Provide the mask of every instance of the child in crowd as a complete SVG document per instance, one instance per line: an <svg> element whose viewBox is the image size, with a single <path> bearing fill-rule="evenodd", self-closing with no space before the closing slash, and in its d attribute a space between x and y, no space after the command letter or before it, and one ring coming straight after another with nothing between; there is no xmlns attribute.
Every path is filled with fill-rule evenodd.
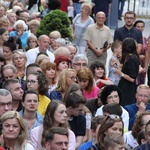
<svg viewBox="0 0 150 150"><path fill-rule="evenodd" d="M111 47L113 54L113 55L110 60L109 67L109 73L108 78L116 85L118 85L119 82L121 77L116 72L116 68L117 68L121 69L120 58L121 60L122 52L122 42L117 40L113 42Z"/></svg>
<svg viewBox="0 0 150 150"><path fill-rule="evenodd" d="M104 138L104 142L105 150L125 150L124 141L123 137L122 136L122 135L113 134L109 134Z"/></svg>
<svg viewBox="0 0 150 150"><path fill-rule="evenodd" d="M70 20L72 25L72 20L74 16L74 9L72 0L69 0L68 3L68 8L67 6L68 13L68 17Z"/></svg>

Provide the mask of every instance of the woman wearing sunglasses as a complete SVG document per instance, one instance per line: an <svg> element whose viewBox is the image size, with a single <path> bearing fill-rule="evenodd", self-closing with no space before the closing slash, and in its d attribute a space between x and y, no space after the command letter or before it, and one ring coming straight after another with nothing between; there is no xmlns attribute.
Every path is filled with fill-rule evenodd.
<svg viewBox="0 0 150 150"><path fill-rule="evenodd" d="M105 149L104 142L104 140L105 136L110 134L123 135L123 129L124 127L123 122L121 118L122 117L120 117L116 115L110 115L106 116L102 122L102 123L98 131L97 136L97 144L94 145L89 149L93 150L91 149L97 150L101 150Z"/></svg>

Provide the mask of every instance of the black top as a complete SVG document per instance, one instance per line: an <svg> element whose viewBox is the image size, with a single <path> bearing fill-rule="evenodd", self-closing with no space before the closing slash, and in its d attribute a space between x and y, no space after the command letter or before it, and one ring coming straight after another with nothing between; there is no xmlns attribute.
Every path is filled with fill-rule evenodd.
<svg viewBox="0 0 150 150"><path fill-rule="evenodd" d="M136 89L137 88L136 85L136 78L138 74L139 68L139 60L137 56L133 54L134 55L131 55L125 63L124 65L123 63L122 72L127 75L128 75L135 80L133 81L135 82L131 82L127 80L123 77L122 76L119 82L118 87L121 89L122 93L122 101L120 102L121 106L123 106L135 103L136 101L135 97Z"/></svg>
<svg viewBox="0 0 150 150"><path fill-rule="evenodd" d="M116 29L114 35L114 41L117 40L123 41L125 38L129 37L134 39L135 40L137 41L135 42L142 44L142 32L137 29L134 27L129 30L124 26L120 28L118 28Z"/></svg>
<svg viewBox="0 0 150 150"><path fill-rule="evenodd" d="M81 3L79 1L81 0L73 0L74 3Z"/></svg>
<svg viewBox="0 0 150 150"><path fill-rule="evenodd" d="M84 116L82 115L78 115L80 116L75 117L77 116L73 116L73 119L70 121L69 122L71 130L74 132L75 136L85 136L86 130L86 120Z"/></svg>
<svg viewBox="0 0 150 150"><path fill-rule="evenodd" d="M89 109L92 114L93 118L95 116L96 112L99 107L97 103L98 103L98 98L94 98L96 99L91 99L87 101L86 102L85 106Z"/></svg>

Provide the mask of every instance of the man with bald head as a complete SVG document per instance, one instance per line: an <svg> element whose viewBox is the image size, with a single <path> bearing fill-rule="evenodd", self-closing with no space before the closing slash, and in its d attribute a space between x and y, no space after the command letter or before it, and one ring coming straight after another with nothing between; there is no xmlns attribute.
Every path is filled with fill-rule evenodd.
<svg viewBox="0 0 150 150"><path fill-rule="evenodd" d="M105 26L104 23L106 20L106 16L104 12L101 11L96 14L96 23L94 24L89 25L86 31L84 38L87 41L88 47L87 55L88 59L88 65L90 66L93 61L98 60L103 64L105 65L106 63L107 53L107 49L109 49L111 45L112 41L111 33L109 27Z"/></svg>
<svg viewBox="0 0 150 150"><path fill-rule="evenodd" d="M38 47L31 49L30 50L26 52L27 60L27 65L28 65L35 62L36 58L38 53L43 52L47 53L49 57L51 62L54 62L55 56L54 58L54 54L49 51L48 52L49 45L49 41L50 43L49 38L47 35L41 35L38 39Z"/></svg>

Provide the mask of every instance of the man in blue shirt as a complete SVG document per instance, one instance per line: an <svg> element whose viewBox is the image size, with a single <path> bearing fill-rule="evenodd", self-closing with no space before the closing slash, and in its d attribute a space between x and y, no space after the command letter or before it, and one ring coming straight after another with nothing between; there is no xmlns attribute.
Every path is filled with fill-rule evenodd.
<svg viewBox="0 0 150 150"><path fill-rule="evenodd" d="M97 141L96 136L100 126L104 118L104 116L96 116L98 117L94 117L91 122L91 131L93 138L93 139L80 145L79 149L77 150L86 150L92 147L92 145L97 143Z"/></svg>
<svg viewBox="0 0 150 150"><path fill-rule="evenodd" d="M143 112L147 110L150 110L150 103L148 103L150 96L150 90L149 86L145 85L146 84L142 84L138 86L137 89L136 96L135 94L136 99L136 103L134 104L132 104L124 106L124 108L128 111L129 115L129 130L131 130L136 117L138 115Z"/></svg>
<svg viewBox="0 0 150 150"><path fill-rule="evenodd" d="M138 54L140 54L142 47L142 32L137 29L133 26L136 19L136 14L134 12L130 11L126 12L124 17L125 23L125 25L123 27L119 28L116 29L114 35L114 41L117 40L122 41L126 38L128 37L132 38L136 41L138 46L137 51Z"/></svg>

